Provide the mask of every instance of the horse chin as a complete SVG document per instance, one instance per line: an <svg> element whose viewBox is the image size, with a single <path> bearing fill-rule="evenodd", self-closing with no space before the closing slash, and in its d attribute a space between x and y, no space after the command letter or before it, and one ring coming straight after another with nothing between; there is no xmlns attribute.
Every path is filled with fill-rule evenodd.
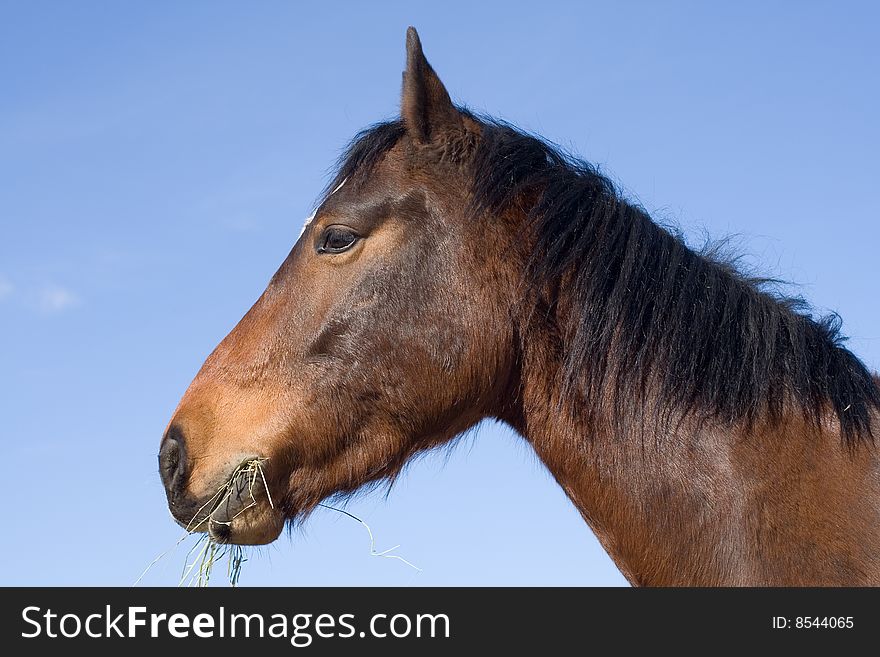
<svg viewBox="0 0 880 657"><path fill-rule="evenodd" d="M271 543L279 537L284 526L284 517L279 513L271 509L265 509L261 508L249 509L247 514L234 519L230 522L219 522L209 519L206 529L211 539L218 543L244 545L261 545Z"/></svg>

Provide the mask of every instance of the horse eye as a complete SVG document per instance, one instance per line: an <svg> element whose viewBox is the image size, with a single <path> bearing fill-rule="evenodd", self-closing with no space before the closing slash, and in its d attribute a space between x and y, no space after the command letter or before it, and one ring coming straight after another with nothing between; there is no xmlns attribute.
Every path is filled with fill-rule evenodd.
<svg viewBox="0 0 880 657"><path fill-rule="evenodd" d="M316 248L318 254L328 253L332 254L344 252L353 246L360 237L349 229L336 226L331 226L324 231Z"/></svg>

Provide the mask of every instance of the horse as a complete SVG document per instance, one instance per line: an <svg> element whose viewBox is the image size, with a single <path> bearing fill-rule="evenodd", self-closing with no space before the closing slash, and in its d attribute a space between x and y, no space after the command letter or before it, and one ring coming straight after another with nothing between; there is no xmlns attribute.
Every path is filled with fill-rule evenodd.
<svg viewBox="0 0 880 657"><path fill-rule="evenodd" d="M631 584L657 586L880 585L880 465L875 441L880 413L880 381L843 343L839 319L815 317L808 307L761 280L748 277L720 254L695 250L621 194L595 167L513 126L455 105L425 56L416 30L408 28L399 119L379 123L356 135L293 248L254 305L208 357L174 411L160 444L159 467L170 510L180 524L224 544L266 544L276 539L286 524L299 522L324 500L394 479L413 455L444 445L487 417L505 422L527 440Z"/></svg>

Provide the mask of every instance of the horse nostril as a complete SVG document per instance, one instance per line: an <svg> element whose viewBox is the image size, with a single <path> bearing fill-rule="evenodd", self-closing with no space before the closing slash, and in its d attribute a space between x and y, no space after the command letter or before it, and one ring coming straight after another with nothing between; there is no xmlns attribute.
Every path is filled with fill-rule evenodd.
<svg viewBox="0 0 880 657"><path fill-rule="evenodd" d="M171 427L163 439L159 453L159 466L161 479L170 497L175 496L183 489L186 479L186 457L183 434L177 427Z"/></svg>

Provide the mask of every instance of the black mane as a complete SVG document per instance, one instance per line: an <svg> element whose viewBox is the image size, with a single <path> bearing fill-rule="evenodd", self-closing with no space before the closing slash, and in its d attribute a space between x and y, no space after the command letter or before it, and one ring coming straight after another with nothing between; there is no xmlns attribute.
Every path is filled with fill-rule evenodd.
<svg viewBox="0 0 880 657"><path fill-rule="evenodd" d="M473 158L473 202L476 213L498 213L514 204L526 211L536 243L528 271L530 283L564 288L568 316L559 321L564 352L563 395L581 395L594 415L603 409L613 416L627 408L648 403L651 390L659 389L663 408L729 423L751 422L767 414L772 419L780 419L785 403L800 405L806 417L818 422L824 410L832 410L839 420L842 437L849 446L872 440L871 410L880 408L880 388L862 362L844 347L837 315L813 319L805 302L770 292L762 279L748 278L717 254L696 253L681 238L655 223L644 210L626 201L610 181L589 164L569 156L556 147L501 122L480 117L483 133ZM401 121L381 123L359 134L348 148L332 186L370 169L406 133Z"/></svg>

